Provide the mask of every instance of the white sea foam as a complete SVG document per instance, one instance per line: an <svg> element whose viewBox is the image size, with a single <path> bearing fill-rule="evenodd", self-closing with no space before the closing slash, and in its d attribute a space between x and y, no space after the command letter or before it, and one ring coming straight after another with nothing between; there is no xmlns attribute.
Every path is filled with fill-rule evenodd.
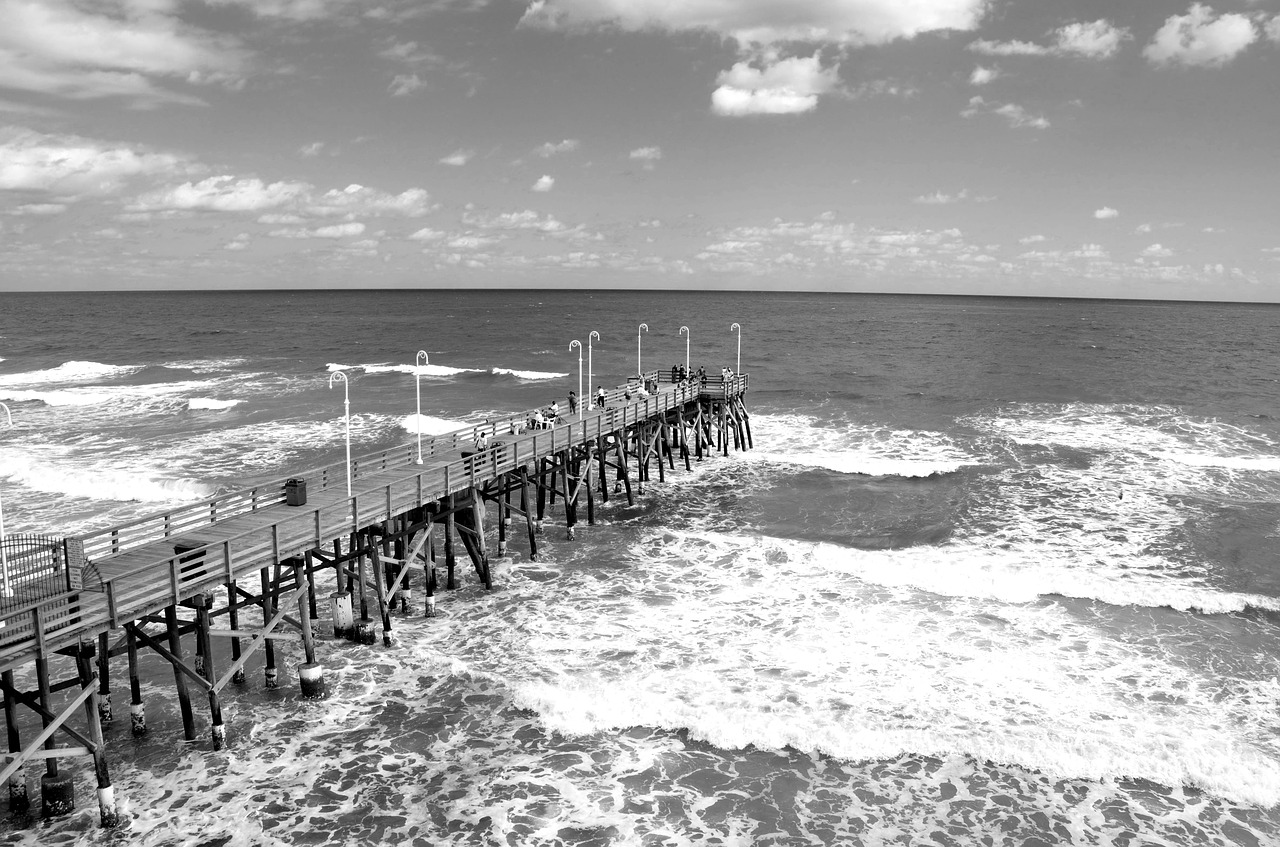
<svg viewBox="0 0 1280 847"><path fill-rule="evenodd" d="M426 377L448 377L466 373L483 373L484 369L454 367L430 364L422 366L418 366L411 364L372 364L350 365L331 363L327 366L329 372L353 370L362 370L367 374L388 373L401 373Z"/></svg>
<svg viewBox="0 0 1280 847"><path fill-rule="evenodd" d="M513 376L519 379L534 381L563 378L568 376L568 373L552 372L544 372L494 367L490 372L495 375L508 375Z"/></svg>
<svg viewBox="0 0 1280 847"><path fill-rule="evenodd" d="M207 398L191 398L188 402L188 408L192 410L223 410L231 408L244 402L240 400L222 400Z"/></svg>
<svg viewBox="0 0 1280 847"><path fill-rule="evenodd" d="M856 424L838 425L824 424L811 416L791 414L787 415L755 415L751 419L755 449L738 456L743 461L828 469L840 473L880 476L922 477L951 473L979 461L956 446L952 439L941 433L894 429Z"/></svg>
<svg viewBox="0 0 1280 847"><path fill-rule="evenodd" d="M0 387L0 399L16 402L36 402L53 407L102 405L118 397L117 393L92 389L17 390Z"/></svg>
<svg viewBox="0 0 1280 847"><path fill-rule="evenodd" d="M1063 778L1143 777L1167 785L1192 785L1246 802L1280 803L1280 748L1236 717L1246 696L1254 713L1280 706L1280 690L1247 690L1221 674L1175 664L1157 649L1117 641L1057 606L974 597L957 574L931 581L925 562L904 580L892 574L908 557L903 554L868 554L790 541L667 532L648 533L632 546L636 569L598 580L586 569L558 580L556 593L525 596L503 616L506 637L488 629L489 645L472 644L470 663L514 681L517 703L536 710L549 728L576 735L633 726L681 727L719 747L817 750L852 761L892 758L905 750L927 755L967 754L981 761L1014 762ZM959 597L917 592L911 582L925 582ZM943 554L932 569L968 568ZM511 590L525 591L517 568ZM992 594L1003 592L998 576L990 581Z"/></svg>
<svg viewBox="0 0 1280 847"><path fill-rule="evenodd" d="M133 366L111 365L86 361L69 361L59 366L49 369L4 375L0 375L0 385L8 386L76 382L91 382L125 375L140 370L142 366Z"/></svg>
<svg viewBox="0 0 1280 847"><path fill-rule="evenodd" d="M101 461L85 464L68 455L26 453L20 454L0 453L0 476L35 491L103 501L134 501L155 503L197 500L209 497L216 493L215 487L192 478L166 476L159 469L112 466Z"/></svg>

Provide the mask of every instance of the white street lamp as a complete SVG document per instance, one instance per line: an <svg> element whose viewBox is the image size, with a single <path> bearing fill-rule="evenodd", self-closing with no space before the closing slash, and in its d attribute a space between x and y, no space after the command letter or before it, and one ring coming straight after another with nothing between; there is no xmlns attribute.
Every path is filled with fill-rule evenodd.
<svg viewBox="0 0 1280 847"><path fill-rule="evenodd" d="M584 397L582 393L582 347L581 342L575 339L569 345L570 352L576 347L578 351L578 399L577 404L579 417L580 421L584 415L584 408L583 403Z"/></svg>
<svg viewBox="0 0 1280 847"><path fill-rule="evenodd" d="M646 323L642 323L638 325L637 336L637 372L643 382L643 372L641 364L641 331L647 332L649 329Z"/></svg>
<svg viewBox="0 0 1280 847"><path fill-rule="evenodd" d="M736 322L731 325L731 331L737 331L737 369L734 374L741 375L741 341L742 329L740 324Z"/></svg>
<svg viewBox="0 0 1280 847"><path fill-rule="evenodd" d="M588 372L587 387L590 392L590 386L593 381L592 358L592 339L600 340L601 336L598 332L594 330L590 332L588 340ZM579 403L583 402L585 398L580 396Z"/></svg>
<svg viewBox="0 0 1280 847"><path fill-rule="evenodd" d="M3 584L2 588L3 596L12 596L13 592L11 587L9 569L5 547L5 534L3 518L3 506L2 499L0 499L0 572L2 572ZM7 405L0 401L0 408L4 409L8 426L11 430L13 426L10 410Z"/></svg>
<svg viewBox="0 0 1280 847"><path fill-rule="evenodd" d="M346 469L347 491L348 498L352 497L351 470L350 427L350 413L348 379L345 373L341 371L337 371L330 375L329 388L333 388L335 379L341 379L344 389L344 413L346 428Z"/></svg>
<svg viewBox="0 0 1280 847"><path fill-rule="evenodd" d="M686 335L686 373L688 372L690 365L690 343L691 337L689 328L686 326L681 326L678 333Z"/></svg>
<svg viewBox="0 0 1280 847"><path fill-rule="evenodd" d="M420 385L421 369L428 364L428 354L423 350L419 350L416 355L415 362L415 372L417 407L416 427L417 435L417 464L423 464L421 439L421 425L422 421L421 408L421 396Z"/></svg>

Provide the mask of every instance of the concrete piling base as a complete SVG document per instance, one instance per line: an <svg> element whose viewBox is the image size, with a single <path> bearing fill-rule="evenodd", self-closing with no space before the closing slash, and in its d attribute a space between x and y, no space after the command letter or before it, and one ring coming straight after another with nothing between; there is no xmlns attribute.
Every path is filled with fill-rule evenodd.
<svg viewBox="0 0 1280 847"><path fill-rule="evenodd" d="M346 592L335 592L331 597L331 615L333 623L335 638L351 638L353 631L353 622L352 599L350 594Z"/></svg>
<svg viewBox="0 0 1280 847"><path fill-rule="evenodd" d="M8 783L9 795L9 810L12 815L26 815L30 809L30 801L25 777L20 773L11 776Z"/></svg>
<svg viewBox="0 0 1280 847"><path fill-rule="evenodd" d="M99 695L98 713L100 723L105 726L111 724L113 720L113 713L110 693Z"/></svg>
<svg viewBox="0 0 1280 847"><path fill-rule="evenodd" d="M72 774L64 769L55 777L45 774L41 781L42 814L44 818L60 817L70 813L75 809L74 794L74 782Z"/></svg>
<svg viewBox="0 0 1280 847"><path fill-rule="evenodd" d="M120 824L121 819L115 804L114 787L108 786L97 790L100 815L100 823L103 828L115 828Z"/></svg>
<svg viewBox="0 0 1280 847"><path fill-rule="evenodd" d="M360 644L369 645L374 644L377 640L373 621L367 618L363 618L355 624L355 641Z"/></svg>
<svg viewBox="0 0 1280 847"><path fill-rule="evenodd" d="M141 703L137 704L132 704L130 708L131 728L133 736L141 736L147 733L147 727L145 711L145 706Z"/></svg>
<svg viewBox="0 0 1280 847"><path fill-rule="evenodd" d="M226 745L226 731L225 724L217 723L212 725L211 730L212 744L215 751L223 749Z"/></svg>
<svg viewBox="0 0 1280 847"><path fill-rule="evenodd" d="M233 673L232 680L233 684L244 684L247 678L245 672L242 668L237 670Z"/></svg>
<svg viewBox="0 0 1280 847"><path fill-rule="evenodd" d="M308 700L317 700L324 699L327 695L327 691L322 666L318 663L313 662L301 665L298 670L300 686L303 699Z"/></svg>
<svg viewBox="0 0 1280 847"><path fill-rule="evenodd" d="M426 617L434 617L436 614L436 597L432 595L426 598Z"/></svg>
<svg viewBox="0 0 1280 847"><path fill-rule="evenodd" d="M267 667L265 670L265 677L264 684L266 689L275 689L279 687L279 682L278 669L274 667Z"/></svg>

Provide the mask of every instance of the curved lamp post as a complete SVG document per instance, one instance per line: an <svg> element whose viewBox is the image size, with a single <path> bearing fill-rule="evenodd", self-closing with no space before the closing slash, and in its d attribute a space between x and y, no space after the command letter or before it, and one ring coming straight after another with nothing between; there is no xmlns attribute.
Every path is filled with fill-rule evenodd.
<svg viewBox="0 0 1280 847"><path fill-rule="evenodd" d="M637 372L643 382L643 372L641 364L641 331L647 332L649 329L646 322L638 325L637 336Z"/></svg>
<svg viewBox="0 0 1280 847"><path fill-rule="evenodd" d="M340 378L344 388L344 413L346 428L346 470L347 492L348 499L352 496L351 475L350 423L350 417L348 379L345 373L341 371L337 371L330 375L329 384L331 390L335 380Z"/></svg>
<svg viewBox="0 0 1280 847"><path fill-rule="evenodd" d="M428 355L425 350L419 350L416 355L415 362L416 395L417 403L417 416L415 420L417 433L417 464L423 464L421 439L421 395L420 386L421 368L429 364Z"/></svg>
<svg viewBox="0 0 1280 847"><path fill-rule="evenodd" d="M588 341L588 374L587 385L588 391L591 391L590 385L593 380L592 359L592 340L600 340L601 336L597 331L592 330L589 334ZM580 405L586 399L580 395L579 400Z"/></svg>
<svg viewBox="0 0 1280 847"><path fill-rule="evenodd" d="M5 533L3 519L3 506L2 499L0 499L0 571L3 579L2 596L12 596L12 591L7 555L4 544L5 538ZM10 411L7 405L0 401L0 408L4 409L8 428L12 429L13 425Z"/></svg>
<svg viewBox="0 0 1280 847"><path fill-rule="evenodd" d="M688 372L690 365L690 344L691 336L689 328L686 326L681 326L678 334L684 334L686 337L686 373Z"/></svg>
<svg viewBox="0 0 1280 847"><path fill-rule="evenodd" d="M580 421L583 418L584 412L582 389L582 344L576 339L570 342L569 349L571 351L577 348L578 352L578 390L577 394L578 398L577 406Z"/></svg>
<svg viewBox="0 0 1280 847"><path fill-rule="evenodd" d="M741 341L742 329L740 324L736 322L731 325L731 332L736 331L737 333L737 370L735 370L735 374L741 375Z"/></svg>

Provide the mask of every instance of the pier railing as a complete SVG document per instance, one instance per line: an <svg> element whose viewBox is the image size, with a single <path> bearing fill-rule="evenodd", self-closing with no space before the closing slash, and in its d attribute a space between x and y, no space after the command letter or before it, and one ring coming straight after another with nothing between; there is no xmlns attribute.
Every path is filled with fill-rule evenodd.
<svg viewBox="0 0 1280 847"><path fill-rule="evenodd" d="M80 538L89 561L167 539L186 542L181 550L102 578L100 602L88 602L87 592L77 592L34 602L0 614L0 667L28 650L34 636L53 649L77 639L80 630L110 628L235 579L267 559L277 562L421 504L461 491L571 446L602 437L704 397L727 398L747 390L747 376L682 383L653 395L640 397L546 429L512 435L511 423L524 424L529 412L506 416L423 441L423 465L417 465L417 444L399 446L352 459L352 480L399 468L411 470L371 491L360 492L335 504L279 511L279 519L218 541L201 543L200 532L223 520L284 502L286 480L230 493L179 509L139 519ZM296 475L317 481L319 490L346 483L346 465L341 463ZM491 437L490 448L467 455L480 431ZM626 388L608 392L614 403L625 397Z"/></svg>

